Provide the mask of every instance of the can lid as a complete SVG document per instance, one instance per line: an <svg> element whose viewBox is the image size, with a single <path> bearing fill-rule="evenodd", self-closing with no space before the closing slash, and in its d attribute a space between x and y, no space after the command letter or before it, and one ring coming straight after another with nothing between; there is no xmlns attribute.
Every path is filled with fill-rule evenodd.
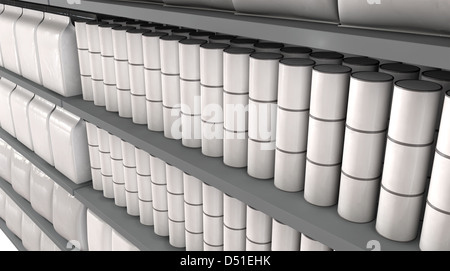
<svg viewBox="0 0 450 271"><path fill-rule="evenodd" d="M181 44L192 45L201 45L207 42L206 40L200 39L186 38L188 39L181 40L180 42Z"/></svg>
<svg viewBox="0 0 450 271"><path fill-rule="evenodd" d="M363 56L361 57L350 57L344 58L343 63L346 64L361 66L378 66L380 62L380 61L376 59Z"/></svg>
<svg viewBox="0 0 450 271"><path fill-rule="evenodd" d="M443 81L449 81L450 83L450 71L438 70L429 70L431 71L426 71L421 74L426 77Z"/></svg>
<svg viewBox="0 0 450 271"><path fill-rule="evenodd" d="M396 82L395 83L396 86L404 89L409 91L424 92L433 92L440 91L442 90L442 86L440 84L429 81L421 80L412 80L409 79L405 80L400 80Z"/></svg>
<svg viewBox="0 0 450 271"><path fill-rule="evenodd" d="M402 73L413 73L421 71L419 67L407 64L399 63L385 63L387 64L383 64L380 66L380 70L390 71Z"/></svg>
<svg viewBox="0 0 450 271"><path fill-rule="evenodd" d="M313 69L324 73L336 73L334 74L343 73L350 73L352 69L349 67L341 65L331 64L324 64L320 65L316 65Z"/></svg>
<svg viewBox="0 0 450 271"><path fill-rule="evenodd" d="M113 30L120 31L127 31L131 29L135 29L135 27L129 26L120 26L112 28Z"/></svg>
<svg viewBox="0 0 450 271"><path fill-rule="evenodd" d="M258 42L259 41L258 39L244 38L235 38L230 41L231 44L254 44Z"/></svg>
<svg viewBox="0 0 450 271"><path fill-rule="evenodd" d="M95 20L90 20L86 22L86 25L98 25L103 24L103 22Z"/></svg>
<svg viewBox="0 0 450 271"><path fill-rule="evenodd" d="M158 26L154 29L157 30L172 30L179 29L179 27L168 25L161 25L163 26Z"/></svg>
<svg viewBox="0 0 450 271"><path fill-rule="evenodd" d="M281 63L288 66L300 66L298 67L305 66L314 66L316 62L310 59L302 58L285 58L279 61Z"/></svg>
<svg viewBox="0 0 450 271"><path fill-rule="evenodd" d="M126 31L127 33L138 34L142 34L150 31L147 29L130 29Z"/></svg>
<svg viewBox="0 0 450 271"><path fill-rule="evenodd" d="M363 81L374 82L382 82L393 81L394 79L394 77L393 76L386 73L378 72L363 71L361 72L356 72L352 74L352 77Z"/></svg>
<svg viewBox="0 0 450 271"><path fill-rule="evenodd" d="M122 26L119 24L115 24L103 23L98 26L100 28L112 28Z"/></svg>
<svg viewBox="0 0 450 271"><path fill-rule="evenodd" d="M161 40L174 41L187 39L186 38L185 36L177 35L166 35L168 36L163 36L162 35Z"/></svg>
<svg viewBox="0 0 450 271"><path fill-rule="evenodd" d="M158 23L144 23L140 25L142 26L140 27L156 27L163 26L162 24Z"/></svg>
<svg viewBox="0 0 450 271"><path fill-rule="evenodd" d="M198 32L194 32L190 33L190 36L193 37L197 37L201 36L204 37L208 37L216 34L214 32L204 31L196 31Z"/></svg>
<svg viewBox="0 0 450 271"><path fill-rule="evenodd" d="M249 55L255 52L255 50L251 48L239 47L230 47L224 50L224 52L231 54L240 54Z"/></svg>
<svg viewBox="0 0 450 271"><path fill-rule="evenodd" d="M229 45L224 43L206 43L200 46L203 48L208 49L222 49L222 50L229 47Z"/></svg>
<svg viewBox="0 0 450 271"><path fill-rule="evenodd" d="M229 40L231 41L232 40L236 38L236 36L223 34L215 34L217 35L213 35L208 38L212 41Z"/></svg>
<svg viewBox="0 0 450 271"><path fill-rule="evenodd" d="M343 59L344 57L344 55L340 53L332 51L322 51L318 52L312 52L310 55L311 58L322 59Z"/></svg>
<svg viewBox="0 0 450 271"><path fill-rule="evenodd" d="M129 21L129 19L125 18L116 18L112 21L115 23L125 23Z"/></svg>
<svg viewBox="0 0 450 271"><path fill-rule="evenodd" d="M260 60L278 60L283 58L283 55L278 53L261 52L259 53L254 53L249 56L251 57Z"/></svg>
<svg viewBox="0 0 450 271"><path fill-rule="evenodd" d="M256 42L254 45L255 48L267 49L269 48L280 49L284 47L284 45L283 43L271 42Z"/></svg>
<svg viewBox="0 0 450 271"><path fill-rule="evenodd" d="M310 54L312 51L312 49L307 47L297 46L290 46L288 47L283 47L281 50L280 48L281 52L289 53L306 54Z"/></svg>
<svg viewBox="0 0 450 271"><path fill-rule="evenodd" d="M172 32L173 34L182 33L192 33L197 31L195 29L183 28L176 28L178 29L173 29Z"/></svg>
<svg viewBox="0 0 450 271"><path fill-rule="evenodd" d="M143 36L148 37L158 37L167 36L168 34L164 32L149 32L151 31L143 33Z"/></svg>

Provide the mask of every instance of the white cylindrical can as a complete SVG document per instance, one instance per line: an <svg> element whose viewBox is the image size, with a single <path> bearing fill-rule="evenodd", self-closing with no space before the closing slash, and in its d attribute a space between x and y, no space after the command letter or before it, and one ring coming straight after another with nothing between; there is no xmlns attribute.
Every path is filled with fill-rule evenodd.
<svg viewBox="0 0 450 271"><path fill-rule="evenodd" d="M127 50L128 59L130 64L137 65L142 65L142 67L144 63L143 48L142 36L143 34L144 33L149 31L145 29L131 29L126 31Z"/></svg>
<svg viewBox="0 0 450 271"><path fill-rule="evenodd" d="M345 119L347 112L347 106L349 89L350 75L351 69L348 67L340 65L316 65L313 69L311 86L310 109L310 114L317 118L327 120L340 120Z"/></svg>
<svg viewBox="0 0 450 271"><path fill-rule="evenodd" d="M396 193L404 195L415 195L422 194L425 190L428 171L429 161L431 153L431 149L432 145L418 146L408 146L399 144L388 138L386 145L386 151L383 170L382 183L385 188Z"/></svg>
<svg viewBox="0 0 450 271"><path fill-rule="evenodd" d="M224 226L223 231L223 244L224 242L223 249L225 251L245 251L246 249L246 230L244 229L237 229L239 230L229 228L226 226Z"/></svg>
<svg viewBox="0 0 450 271"><path fill-rule="evenodd" d="M271 244L270 242L266 243L259 243L253 242L247 238L246 241L246 251L270 251L271 249Z"/></svg>
<svg viewBox="0 0 450 271"><path fill-rule="evenodd" d="M139 200L139 215L140 223L144 225L151 226L155 225L154 224L153 213L152 203L151 201L147 201Z"/></svg>
<svg viewBox="0 0 450 271"><path fill-rule="evenodd" d="M240 94L244 94L249 92L249 67L250 55L256 51L250 48L239 48L231 47L224 50L223 55L223 86L224 90L230 93Z"/></svg>
<svg viewBox="0 0 450 271"><path fill-rule="evenodd" d="M333 65L341 65L344 58L344 55L340 53L332 51L319 51L315 52L310 53L310 59L311 59L316 62L316 65L332 64Z"/></svg>
<svg viewBox="0 0 450 271"><path fill-rule="evenodd" d="M111 175L110 176L104 175L102 174L101 178L102 180L103 196L106 198L114 198L114 190L113 179Z"/></svg>
<svg viewBox="0 0 450 271"><path fill-rule="evenodd" d="M129 30L134 29L134 27L126 26L120 26L116 27L112 27L112 36L113 46L114 56L115 60L124 61L128 62L127 41L126 38L126 31Z"/></svg>
<svg viewBox="0 0 450 271"><path fill-rule="evenodd" d="M139 95L131 94L131 99L132 117L132 121L136 124L147 125L148 121L147 119L147 115L146 102L145 95Z"/></svg>
<svg viewBox="0 0 450 271"><path fill-rule="evenodd" d="M304 189L304 183L306 163L306 151L304 152L294 153L286 152L277 148L275 154L274 184L278 189L285 191L292 192L296 192L300 191Z"/></svg>
<svg viewBox="0 0 450 271"><path fill-rule="evenodd" d="M173 166L166 163L165 167L166 171L166 176L167 190L169 193L178 194L184 194L184 188L183 171Z"/></svg>
<svg viewBox="0 0 450 271"><path fill-rule="evenodd" d="M272 232L272 218L264 213L251 207L247 205L247 209L246 226L247 230L246 237L251 241L258 243L267 243L271 242Z"/></svg>
<svg viewBox="0 0 450 271"><path fill-rule="evenodd" d="M131 64L129 62L129 69L130 87L130 91L132 95L140 95L145 96L145 82L144 69L143 65L139 65Z"/></svg>
<svg viewBox="0 0 450 271"><path fill-rule="evenodd" d="M342 160L342 170L347 174L355 178L371 179L376 178L381 176L383 167L383 162L385 153L386 141L386 136L387 132L371 133L367 133L356 131L348 126L346 126Z"/></svg>
<svg viewBox="0 0 450 271"><path fill-rule="evenodd" d="M247 169L247 173L251 176L255 178L262 179L270 179L274 177L275 161L275 141L261 142L263 141L256 141L250 138L248 140Z"/></svg>
<svg viewBox="0 0 450 271"><path fill-rule="evenodd" d="M406 242L414 240L417 236L419 225L419 218L422 207L422 203L424 198L424 194L413 196L404 196L387 191L382 185L380 192L376 222L376 229L378 233L384 237L395 241Z"/></svg>
<svg viewBox="0 0 450 271"><path fill-rule="evenodd" d="M147 32L142 35L143 56L144 60L144 68L152 70L161 70L160 51L160 38L167 35L167 33L159 32Z"/></svg>
<svg viewBox="0 0 450 271"><path fill-rule="evenodd" d="M154 233L160 236L169 236L169 226L168 211L164 211L156 210L154 207L153 211L154 227Z"/></svg>
<svg viewBox="0 0 450 271"><path fill-rule="evenodd" d="M202 134L202 138L201 142L202 146L202 154L211 157L223 157L223 134L224 132L223 123L211 123L202 121L201 128Z"/></svg>
<svg viewBox="0 0 450 271"><path fill-rule="evenodd" d="M202 181L201 181L195 177L186 173L183 173L184 193L185 202L189 204L196 205L200 205L203 203L202 194Z"/></svg>
<svg viewBox="0 0 450 271"><path fill-rule="evenodd" d="M212 186L205 183L202 184L203 206L203 211L206 215L218 217L216 216L223 216L223 192Z"/></svg>
<svg viewBox="0 0 450 271"><path fill-rule="evenodd" d="M165 36L160 36L160 51L161 71L163 74L174 75L180 75L179 62L179 44L178 46L179 41L186 39L186 37L177 35L169 35Z"/></svg>
<svg viewBox="0 0 450 271"><path fill-rule="evenodd" d="M450 212L450 199L448 196L448 192L450 187L450 183L448 181L450 177L450 157L444 157L441 153L435 152L434 160L428 195L427 201L434 206L439 209L446 212Z"/></svg>
<svg viewBox="0 0 450 271"><path fill-rule="evenodd" d="M250 99L248 107L248 128L249 138L256 140L263 141L276 141L277 115L277 102L260 102Z"/></svg>
<svg viewBox="0 0 450 271"><path fill-rule="evenodd" d="M151 181L151 177L149 176L137 174L137 180L138 196L140 200L150 202L148 201L152 201L152 194L151 187L152 189Z"/></svg>
<svg viewBox="0 0 450 271"><path fill-rule="evenodd" d="M442 212L435 208L429 203L427 203L423 224L420 237L420 241L419 246L422 251L450 251L450 235L448 231L450 224L450 214L447 212Z"/></svg>
<svg viewBox="0 0 450 271"><path fill-rule="evenodd" d="M135 148L135 154L136 168L136 172L140 175L145 176L149 176L151 175L150 166L150 155L145 151L136 147Z"/></svg>
<svg viewBox="0 0 450 271"><path fill-rule="evenodd" d="M185 220L184 199L184 195L182 194L175 194L168 192L167 194L167 198L168 216L170 220L178 222L184 222Z"/></svg>
<svg viewBox="0 0 450 271"><path fill-rule="evenodd" d="M186 202L185 203L184 207L185 217L185 225L186 231L188 231L192 233L202 233L204 232L203 225L203 208L202 204L198 205L192 205Z"/></svg>
<svg viewBox="0 0 450 271"><path fill-rule="evenodd" d="M223 86L223 50L230 46L228 44L220 43L206 43L200 46L200 76L201 84L207 86Z"/></svg>
<svg viewBox="0 0 450 271"><path fill-rule="evenodd" d="M226 130L224 128L223 151L223 161L225 165L232 167L242 168L247 166L247 158L248 136L248 132L238 132Z"/></svg>
<svg viewBox="0 0 450 271"><path fill-rule="evenodd" d="M333 165L340 164L342 160L345 128L345 120L339 121L333 121L329 122L316 119L310 115L308 129L307 151L309 159L314 162L326 165Z"/></svg>
<svg viewBox="0 0 450 271"><path fill-rule="evenodd" d="M201 233L192 233L186 230L185 229L186 247L186 251L203 251L203 232Z"/></svg>
<svg viewBox="0 0 450 271"><path fill-rule="evenodd" d="M180 79L179 75L173 75L161 74L162 97L162 100L165 107L180 107L181 105L180 90Z"/></svg>
<svg viewBox="0 0 450 271"><path fill-rule="evenodd" d="M312 78L312 69L315 64L312 60L299 58L291 59L281 59L279 65L278 94L278 105L284 109L295 110L308 110L310 106L311 80Z"/></svg>
<svg viewBox="0 0 450 271"><path fill-rule="evenodd" d="M336 204L338 200L340 173L341 165L339 164L331 166L325 165L321 165L313 162L307 158L305 173L304 194L305 200L312 204L319 206L331 206Z"/></svg>
<svg viewBox="0 0 450 271"><path fill-rule="evenodd" d="M223 224L228 228L237 230L241 230L246 228L246 206L243 202L236 198L230 196L224 193L223 198L223 215L224 219Z"/></svg>
<svg viewBox="0 0 450 271"><path fill-rule="evenodd" d="M162 89L161 74L160 70L153 70L145 68L144 69L144 74L145 90L146 98L147 100L155 102L162 101Z"/></svg>
<svg viewBox="0 0 450 271"><path fill-rule="evenodd" d="M152 155L150 157L150 163L151 179L153 183L160 184L167 184L166 175L166 163L162 160Z"/></svg>
<svg viewBox="0 0 450 271"><path fill-rule="evenodd" d="M178 106L178 108L165 107L163 104L163 119L164 135L166 138L178 140L182 138L181 123L181 110Z"/></svg>
<svg viewBox="0 0 450 271"><path fill-rule="evenodd" d="M223 90L223 114L224 128L231 131L244 132L248 130L248 114L249 94L233 94Z"/></svg>
<svg viewBox="0 0 450 271"><path fill-rule="evenodd" d="M367 223L375 219L377 208L377 203L379 195L380 185L380 177L371 180L367 179L356 179L344 173L341 173L339 191L338 206L337 210L339 215L345 219L357 223Z"/></svg>
<svg viewBox="0 0 450 271"><path fill-rule="evenodd" d="M121 140L121 145L122 157L124 166L126 166L130 168L135 168L136 166L135 151L135 147L131 144L123 140Z"/></svg>
<svg viewBox="0 0 450 271"><path fill-rule="evenodd" d="M180 60L179 58L180 70L180 78L187 80L200 80L200 46L206 42L205 40L197 39L187 39L179 41L179 54Z"/></svg>
<svg viewBox="0 0 450 271"><path fill-rule="evenodd" d="M359 72L351 74L350 85L347 110L347 125L358 130L372 132L379 132L387 129L391 103L393 86L393 77L389 74L377 72Z"/></svg>
<svg viewBox="0 0 450 271"><path fill-rule="evenodd" d="M81 80L82 94L83 100L88 101L93 101L93 89L91 75L81 75Z"/></svg>
<svg viewBox="0 0 450 271"><path fill-rule="evenodd" d="M118 112L118 103L117 92L118 92L116 84L108 85L104 83L104 87L105 101L106 110L110 112Z"/></svg>
<svg viewBox="0 0 450 271"><path fill-rule="evenodd" d="M431 82L419 80L403 80L395 82L389 126L389 136L393 139L400 142L408 144L428 144L433 142L437 113L440 97L440 92L442 88L439 84Z"/></svg>
<svg viewBox="0 0 450 271"><path fill-rule="evenodd" d="M278 94L279 61L283 58L283 55L275 53L254 53L250 55L249 68L249 98L256 101L273 102L277 100Z"/></svg>
<svg viewBox="0 0 450 271"><path fill-rule="evenodd" d="M436 130L439 130L439 125L440 125L443 107L444 102L445 92L450 90L450 71L436 70L429 70L431 71L426 71L421 74L421 78L419 79L434 82L440 84L442 87L440 102L438 110L438 115L436 123Z"/></svg>
<svg viewBox="0 0 450 271"><path fill-rule="evenodd" d="M291 152L303 152L307 150L309 115L309 111L294 111L283 109L279 105L277 110L276 133L276 147L284 151Z"/></svg>
<svg viewBox="0 0 450 271"><path fill-rule="evenodd" d="M139 216L139 203L138 194L137 192L125 191L126 204L127 214L133 216Z"/></svg>
<svg viewBox="0 0 450 271"><path fill-rule="evenodd" d="M301 234L300 249L300 251L331 251L332 249L325 245L309 237L304 234Z"/></svg>
<svg viewBox="0 0 450 271"><path fill-rule="evenodd" d="M272 219L272 230L271 251L299 251L300 247L300 239L301 233L291 227L280 222L275 219Z"/></svg>
<svg viewBox="0 0 450 271"><path fill-rule="evenodd" d="M182 113L192 115L201 115L201 108L202 104L201 97L201 87L199 81L193 81L189 80L189 81L181 79L180 82L180 91L181 111Z"/></svg>
<svg viewBox="0 0 450 271"><path fill-rule="evenodd" d="M163 211L168 211L167 189L165 184L155 184L153 181L151 184L153 208L156 210Z"/></svg>
<svg viewBox="0 0 450 271"><path fill-rule="evenodd" d="M204 242L209 245L214 246L223 246L223 216L210 216L204 213L203 214L203 226Z"/></svg>
<svg viewBox="0 0 450 271"><path fill-rule="evenodd" d="M173 246L179 248L184 248L186 245L185 226L185 222L173 221L169 219L168 223L169 233L169 243Z"/></svg>
<svg viewBox="0 0 450 271"><path fill-rule="evenodd" d="M200 89L201 95L200 93L201 99L201 114L203 122L216 123L221 123L224 121L223 112L223 87L210 87L202 85Z"/></svg>
<svg viewBox="0 0 450 271"><path fill-rule="evenodd" d="M443 108L441 121L439 130L439 134L436 147L437 150L447 156L450 156L450 143L448 139L449 137L450 139L450 91L447 91L446 94Z"/></svg>
<svg viewBox="0 0 450 271"><path fill-rule="evenodd" d="M104 89L103 80L95 80L91 78L92 89L93 93L93 97L94 105L99 106L104 106L106 105Z"/></svg>
<svg viewBox="0 0 450 271"><path fill-rule="evenodd" d="M163 113L163 104L161 100L161 102L157 102L146 100L147 119L148 123L147 124L147 128L151 131L155 131L160 132L164 130Z"/></svg>

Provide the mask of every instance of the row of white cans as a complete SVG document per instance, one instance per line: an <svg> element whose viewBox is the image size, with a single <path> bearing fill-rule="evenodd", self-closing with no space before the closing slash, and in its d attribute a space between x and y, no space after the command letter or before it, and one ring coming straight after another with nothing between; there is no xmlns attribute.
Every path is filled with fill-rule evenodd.
<svg viewBox="0 0 450 271"><path fill-rule="evenodd" d="M1 57L1 66L11 71L66 97L73 96L81 94L81 89L78 59L76 51L75 34L75 29L68 16L13 6L0 4L0 27L3 33L0 39Z"/></svg>
<svg viewBox="0 0 450 271"><path fill-rule="evenodd" d="M11 184L15 192L29 202L34 210L53 225L55 231L68 241L75 240L78 249L83 250L87 250L86 225L85 219L86 211L86 207L80 202L51 179L44 173L24 157L8 145L2 139L1 144L1 159L4 163L2 166L2 178ZM9 228L14 228L13 232L21 239L20 221L17 210L11 214L15 215L14 225ZM10 171L10 178L7 178L5 170L9 165ZM35 243L32 250L37 249L37 244ZM40 234L37 230L33 234ZM33 239L37 242L38 236ZM0 205L5 204L4 199Z"/></svg>
<svg viewBox="0 0 450 271"><path fill-rule="evenodd" d="M60 107L21 87L4 78L0 78L0 95L1 113L0 118L1 128L17 139L28 148L58 170L75 183L82 183L90 180L89 161L86 133L84 121L77 116Z"/></svg>

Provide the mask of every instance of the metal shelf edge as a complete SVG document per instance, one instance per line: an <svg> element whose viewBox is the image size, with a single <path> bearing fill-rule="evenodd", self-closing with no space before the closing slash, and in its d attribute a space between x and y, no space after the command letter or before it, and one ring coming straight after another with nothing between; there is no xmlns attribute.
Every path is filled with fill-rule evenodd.
<svg viewBox="0 0 450 271"><path fill-rule="evenodd" d="M9 230L7 226L5 221L0 218L0 230L4 231L3 232L8 238L11 242L17 249L19 251L27 251L23 245L21 239L18 238L14 233Z"/></svg>

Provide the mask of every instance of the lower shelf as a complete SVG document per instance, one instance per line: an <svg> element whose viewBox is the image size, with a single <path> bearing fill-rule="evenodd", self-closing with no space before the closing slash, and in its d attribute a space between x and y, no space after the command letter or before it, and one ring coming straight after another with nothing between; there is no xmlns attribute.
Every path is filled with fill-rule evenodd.
<svg viewBox="0 0 450 271"><path fill-rule="evenodd" d="M21 239L20 239L13 233L9 230L4 220L0 219L0 230L4 231L3 232L9 239L12 243L17 249L19 251L26 251L26 250L22 243Z"/></svg>
<svg viewBox="0 0 450 271"><path fill-rule="evenodd" d="M92 187L84 187L79 189L75 190L75 197L83 203L88 208L108 224L115 230L132 243L138 248L143 251L183 251L170 245L168 237L162 237L155 234L153 227L140 224L139 217L127 215L126 208L116 206L113 199L110 199L103 197L103 192L94 190Z"/></svg>

